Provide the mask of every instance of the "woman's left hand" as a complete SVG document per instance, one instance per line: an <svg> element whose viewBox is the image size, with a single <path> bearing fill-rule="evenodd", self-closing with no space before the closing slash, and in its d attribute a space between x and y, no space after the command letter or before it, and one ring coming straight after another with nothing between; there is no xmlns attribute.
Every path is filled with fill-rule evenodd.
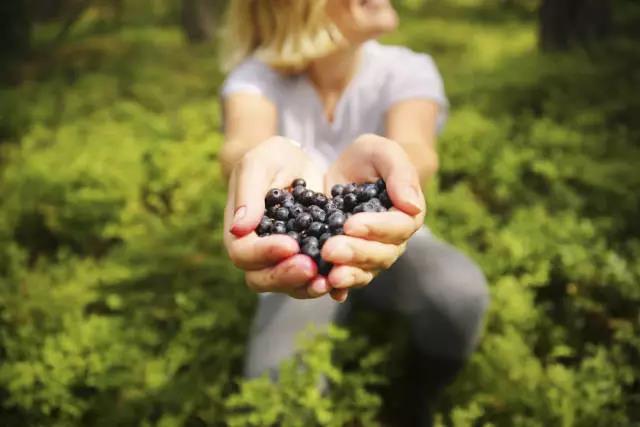
<svg viewBox="0 0 640 427"><path fill-rule="evenodd" d="M397 142L375 135L366 134L360 137L346 149L329 170L325 178L325 188L330 189L334 184L353 182L373 182L380 178L385 179L387 191L394 207L387 212L381 213L359 213L350 217L344 226L344 235L332 236L322 248L322 258L335 264L328 276L329 283L333 288L331 294L332 298L341 302L347 298L349 288L355 288L367 285L379 271L389 268L405 250L407 241L423 224L426 207L417 171L403 148Z"/></svg>

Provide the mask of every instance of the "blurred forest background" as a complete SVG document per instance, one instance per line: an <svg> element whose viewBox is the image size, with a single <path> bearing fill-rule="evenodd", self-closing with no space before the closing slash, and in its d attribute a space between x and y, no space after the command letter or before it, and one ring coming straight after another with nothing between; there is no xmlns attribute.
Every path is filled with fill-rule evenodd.
<svg viewBox="0 0 640 427"><path fill-rule="evenodd" d="M221 143L217 90L223 78L217 66L215 34L225 2L210 0L19 0L0 3L0 425L5 426L343 426L394 425L403 412L404 389L411 376L405 365L403 324L362 312L350 327L332 329L330 335L301 341L301 356L284 364L279 382L240 380L240 369L249 322L256 301L224 254L220 232L225 189L215 159ZM452 104L452 117L440 141L442 169L429 191L428 226L478 260L489 277L493 299L482 343L462 375L437 404L439 426L640 426L640 4L631 0L397 0L402 19L400 31L385 40L432 54L442 71ZM314 385L321 374L332 383L324 398Z"/></svg>

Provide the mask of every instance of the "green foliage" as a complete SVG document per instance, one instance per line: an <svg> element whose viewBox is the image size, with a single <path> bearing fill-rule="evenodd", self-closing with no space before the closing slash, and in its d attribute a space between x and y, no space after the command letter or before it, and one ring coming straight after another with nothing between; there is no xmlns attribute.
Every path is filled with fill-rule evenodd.
<svg viewBox="0 0 640 427"><path fill-rule="evenodd" d="M402 339L393 338L391 353L364 336L387 331L374 321L316 336L309 333L298 356L283 365L278 379L241 380L241 362L254 300L223 252L220 229L225 195L216 159L221 142L219 112L215 94L222 79L210 46L185 47L179 29L135 24L97 34L79 32L50 56L24 63L22 83L0 88L0 414L3 425L163 425L376 425L384 408L394 407L395 354ZM639 215L640 103L633 89L640 60L635 44L623 34L589 51L550 57L536 54L533 19L493 1L443 0L426 3L407 1L403 28L390 40L433 53L445 78L453 110L440 143L442 171L428 195L430 227L478 260L491 282L492 301L482 342L463 373L438 403L438 424L456 426L627 426L640 424L640 241ZM638 16L638 8L624 3L623 17Z"/></svg>

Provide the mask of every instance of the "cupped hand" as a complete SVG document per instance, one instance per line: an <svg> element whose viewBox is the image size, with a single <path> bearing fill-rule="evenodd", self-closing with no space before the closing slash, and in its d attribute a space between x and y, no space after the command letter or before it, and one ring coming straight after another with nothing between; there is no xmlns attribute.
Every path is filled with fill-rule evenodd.
<svg viewBox="0 0 640 427"><path fill-rule="evenodd" d="M366 286L379 271L389 268L405 250L407 241L423 224L426 208L418 174L407 154L399 144L391 140L375 135L363 135L347 148L329 170L325 177L325 188L329 189L335 184L353 182L373 182L380 178L385 180L387 191L394 207L387 212L379 213L359 213L350 217L344 226L344 235L331 237L323 246L321 255L327 261L335 264L328 276L331 296L338 301L343 301L347 298L348 289Z"/></svg>
<svg viewBox="0 0 640 427"><path fill-rule="evenodd" d="M317 275L317 268L315 263L310 257L300 254L298 243L287 235L273 235L259 238L254 231L263 216L265 207L264 197L269 189L286 187L296 178L305 178L309 189L322 189L323 181L322 173L302 150L290 141L281 137L272 137L247 152L231 173L224 219L224 243L232 262L245 272L245 277L248 287L257 292L282 292L296 298L311 298L321 296L329 292L330 288L326 278Z"/></svg>

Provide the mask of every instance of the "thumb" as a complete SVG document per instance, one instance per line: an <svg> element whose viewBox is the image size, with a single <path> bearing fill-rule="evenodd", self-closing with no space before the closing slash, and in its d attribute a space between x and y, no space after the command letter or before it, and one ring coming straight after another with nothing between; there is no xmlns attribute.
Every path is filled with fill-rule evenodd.
<svg viewBox="0 0 640 427"><path fill-rule="evenodd" d="M395 207L410 215L417 215L425 210L425 200L421 189L419 176L415 167L404 149L397 143L391 140L387 140L382 144L378 144L378 149L373 152L373 161L375 169L385 181L388 194Z"/></svg>
<svg viewBox="0 0 640 427"><path fill-rule="evenodd" d="M263 216L265 207L264 197L271 180L270 180L266 169L252 162L243 162L239 167L237 171L235 191L235 202L232 222L230 228L230 232L239 237L246 235L255 230Z"/></svg>

